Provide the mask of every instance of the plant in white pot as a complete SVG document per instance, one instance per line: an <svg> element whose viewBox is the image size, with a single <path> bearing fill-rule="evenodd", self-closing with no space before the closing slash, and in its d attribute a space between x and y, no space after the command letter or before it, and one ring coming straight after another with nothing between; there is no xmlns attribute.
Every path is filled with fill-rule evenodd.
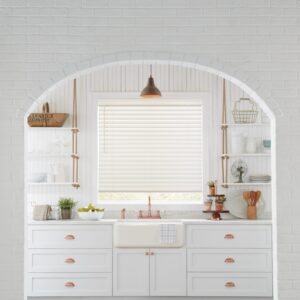
<svg viewBox="0 0 300 300"><path fill-rule="evenodd" d="M226 202L226 197L223 195L218 196L215 200L215 210L220 212L223 211L224 205L225 200Z"/></svg>
<svg viewBox="0 0 300 300"><path fill-rule="evenodd" d="M214 195L216 194L216 182L212 180L209 180L207 184L209 188L209 195L213 196Z"/></svg>

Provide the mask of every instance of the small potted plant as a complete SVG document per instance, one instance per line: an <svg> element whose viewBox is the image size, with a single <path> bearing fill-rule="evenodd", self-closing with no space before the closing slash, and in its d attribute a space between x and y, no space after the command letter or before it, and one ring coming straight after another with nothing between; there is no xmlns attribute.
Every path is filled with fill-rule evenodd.
<svg viewBox="0 0 300 300"><path fill-rule="evenodd" d="M204 200L204 210L206 211L210 211L212 207L212 205L213 199L209 198L208 198Z"/></svg>
<svg viewBox="0 0 300 300"><path fill-rule="evenodd" d="M221 195L215 199L215 210L220 212L223 211L224 205L224 201L225 203L226 199L224 195Z"/></svg>
<svg viewBox="0 0 300 300"><path fill-rule="evenodd" d="M58 203L59 208L60 206L61 214L61 218L64 219L71 219L72 212L72 208L75 207L76 203L72 198L60 198L59 202Z"/></svg>
<svg viewBox="0 0 300 300"><path fill-rule="evenodd" d="M216 194L215 181L210 180L209 182L208 180L208 184L207 182L209 189L209 195L214 196Z"/></svg>

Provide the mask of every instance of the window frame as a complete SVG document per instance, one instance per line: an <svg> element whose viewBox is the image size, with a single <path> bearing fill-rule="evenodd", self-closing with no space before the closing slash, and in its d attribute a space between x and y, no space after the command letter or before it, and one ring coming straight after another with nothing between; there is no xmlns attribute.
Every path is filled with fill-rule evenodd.
<svg viewBox="0 0 300 300"><path fill-rule="evenodd" d="M98 106L101 105L142 105L146 104L161 105L202 105L203 113L203 188L203 197L204 199L206 188L205 190L206 183L214 171L211 168L209 162L212 157L209 157L209 145L215 145L212 133L212 128L209 124L209 116L212 116L211 94L207 92L191 93L187 92L183 93L164 93L163 97L159 99L142 99L136 92L118 93L100 93L92 92L88 96L90 111L87 111L88 116L86 125L87 133L87 143L91 145L89 154L87 153L89 163L91 168L96 164L98 168ZM99 203L98 198L98 169L94 172L90 172L91 182L89 182L90 191L88 192L90 199L97 199L97 203L107 210L118 210L124 208L131 210L144 209L147 205L146 201L107 201ZM192 210L202 208L203 202L194 201L188 202L186 201L178 202L167 201L169 202L154 202L156 208L163 210Z"/></svg>

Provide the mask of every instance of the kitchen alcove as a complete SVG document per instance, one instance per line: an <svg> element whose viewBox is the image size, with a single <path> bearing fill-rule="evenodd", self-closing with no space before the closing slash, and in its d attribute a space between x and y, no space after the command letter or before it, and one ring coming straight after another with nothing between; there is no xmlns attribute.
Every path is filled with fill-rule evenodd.
<svg viewBox="0 0 300 300"><path fill-rule="evenodd" d="M206 180L217 179L219 192L228 194L243 190L262 190L264 205L260 219L272 219L274 224L276 208L275 195L275 121L273 115L262 101L249 88L246 93L243 85L239 86L237 80L227 75L223 76L218 72L213 73L211 69L186 63L167 61L134 61L126 62L122 61L93 68L76 75L76 78L71 76L60 82L42 95L32 106L25 116L25 220L26 224L31 219L33 206L39 204L45 204L56 205L59 197L73 197L81 207L91 202L97 202L97 172L95 168L97 156L97 142L92 141L90 117L93 113L95 98L110 101L134 98L139 100L139 95L145 84L149 75L149 65L152 64L156 84L162 92L163 98L190 99L196 99L201 96L210 106L210 118L207 118L210 138L206 146L209 163L204 166L203 187L203 195L206 195ZM41 112L44 102L49 102L51 112L61 112L68 113L69 117L61 128L38 128L28 127L27 118L30 113ZM235 103L241 98L248 98L256 103L258 114L256 122L249 124L236 124L232 114ZM230 170L232 163L240 158L248 165L248 175L269 174L273 179L269 182L251 182L247 179L242 183L236 183L236 178L232 177ZM78 180L72 177L72 131L75 127L72 123L74 91L74 79L76 79L76 93L78 117L78 157ZM240 152L232 148L234 135L242 135L258 138L258 146L255 152L245 151ZM176 211L201 209L201 205L182 202L174 206ZM227 130L227 150L222 149L222 130L225 126ZM225 157L228 163L227 178L222 173L222 163ZM271 140L271 150L264 149L262 140ZM222 119L225 96L227 117L226 122ZM113 203L97 203L113 210ZM173 210L172 204L166 204L163 208ZM60 173L59 180L52 177L53 173ZM114 207L119 212L119 208L124 204L119 204ZM273 236L277 233L274 229ZM91 151L95 154L90 155Z"/></svg>

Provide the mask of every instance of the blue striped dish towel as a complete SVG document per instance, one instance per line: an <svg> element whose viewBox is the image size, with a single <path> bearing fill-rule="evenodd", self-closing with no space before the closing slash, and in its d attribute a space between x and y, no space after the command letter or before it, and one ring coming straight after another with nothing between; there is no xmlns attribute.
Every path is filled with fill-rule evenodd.
<svg viewBox="0 0 300 300"><path fill-rule="evenodd" d="M176 228L176 224L160 224L160 243L163 244L172 244L176 243L176 234L177 236Z"/></svg>

